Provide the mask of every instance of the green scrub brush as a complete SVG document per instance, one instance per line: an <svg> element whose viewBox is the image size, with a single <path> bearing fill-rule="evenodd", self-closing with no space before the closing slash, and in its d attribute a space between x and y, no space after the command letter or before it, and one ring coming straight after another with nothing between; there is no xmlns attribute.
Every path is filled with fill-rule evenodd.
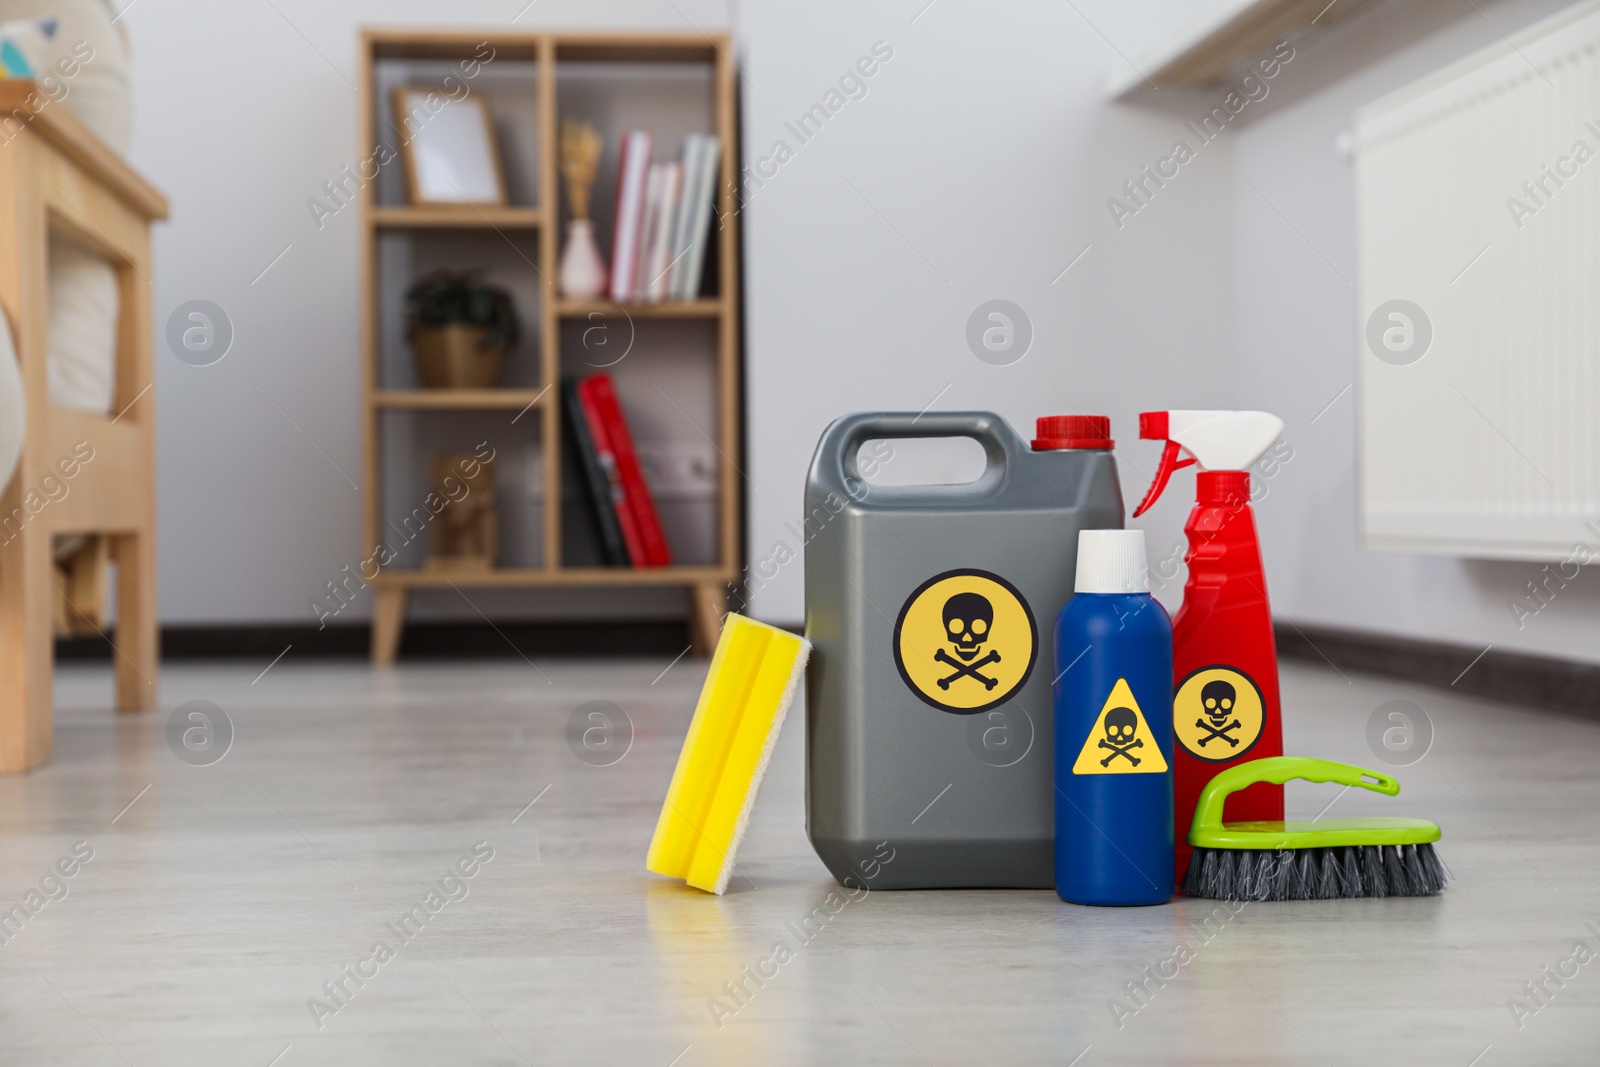
<svg viewBox="0 0 1600 1067"><path fill-rule="evenodd" d="M1401 786L1393 777L1351 765L1307 757L1272 757L1247 762L1219 772L1200 793L1188 839L1194 850L1180 890L1188 896L1243 901L1292 900L1431 895L1441 891L1450 877L1431 845L1441 837L1439 826L1426 820L1402 818L1364 818L1298 821L1221 822L1226 797L1260 781L1281 784L1293 779L1357 786L1390 796L1398 795Z"/></svg>

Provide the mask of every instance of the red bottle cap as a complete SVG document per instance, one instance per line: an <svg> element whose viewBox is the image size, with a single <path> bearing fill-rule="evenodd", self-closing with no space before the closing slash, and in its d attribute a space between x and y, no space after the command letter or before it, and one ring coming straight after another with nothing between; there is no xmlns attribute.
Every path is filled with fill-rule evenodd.
<svg viewBox="0 0 1600 1067"><path fill-rule="evenodd" d="M1032 441L1032 450L1088 449L1109 450L1113 448L1114 443L1110 435L1110 419L1105 416L1070 415L1041 417L1036 420L1036 432L1038 436Z"/></svg>

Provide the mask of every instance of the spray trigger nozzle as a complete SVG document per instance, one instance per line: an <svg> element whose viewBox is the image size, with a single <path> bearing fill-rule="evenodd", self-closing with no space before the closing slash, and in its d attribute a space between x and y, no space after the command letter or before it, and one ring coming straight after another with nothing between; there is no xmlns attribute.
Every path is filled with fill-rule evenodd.
<svg viewBox="0 0 1600 1067"><path fill-rule="evenodd" d="M1181 448L1177 441L1168 440L1165 445L1155 477L1145 496L1133 513L1133 517L1139 517L1155 503L1166 487L1173 473L1177 470L1193 465L1197 462L1193 457L1180 458Z"/></svg>
<svg viewBox="0 0 1600 1067"><path fill-rule="evenodd" d="M1155 479L1143 500L1132 514L1139 517L1157 501L1175 471L1198 463L1203 471L1248 471L1281 435L1284 424L1278 417L1259 411L1170 410L1140 413L1140 438L1166 441Z"/></svg>

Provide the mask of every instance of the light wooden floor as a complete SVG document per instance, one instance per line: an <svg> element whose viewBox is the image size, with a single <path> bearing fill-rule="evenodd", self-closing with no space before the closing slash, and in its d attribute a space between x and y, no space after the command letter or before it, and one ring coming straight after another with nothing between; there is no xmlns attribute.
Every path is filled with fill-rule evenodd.
<svg viewBox="0 0 1600 1067"><path fill-rule="evenodd" d="M1600 1056L1600 960L1581 966L1520 1029L1506 1003L1585 941L1600 953L1600 725L1298 666L1284 671L1290 750L1372 764L1365 722L1384 700L1412 698L1430 713L1438 736L1396 802L1346 793L1334 811L1418 813L1444 824L1443 855L1459 880L1441 899L1250 905L1208 934L1199 925L1211 902L1112 912L1063 906L1049 892L880 892L846 904L808 936L800 926L832 889L803 834L801 722L791 719L748 837L733 892L717 900L646 875L642 858L704 666L661 661L417 666L377 675L359 666L298 665L291 655L254 682L265 663L165 669L160 714L114 718L106 669L63 670L55 763L27 777L0 779L0 913L19 904L81 840L93 856L0 945L0 1064L23 1065L598 1064L1106 1064L1594 1064ZM189 767L171 754L163 734L170 709L197 697L225 707L238 731L231 752L214 766ZM625 707L638 730L631 751L609 768L582 764L564 741L571 710L597 697ZM390 928L480 842L494 854L409 941ZM1139 1006L1124 992L1183 943L1194 956ZM718 1027L710 1003L743 978L752 995ZM741 973L767 959L780 940L794 952L759 989ZM1335 791L1309 785L1290 794L1292 814L1315 815ZM342 979L350 992L336 1012L323 984ZM1139 1007L1115 1024L1111 1000ZM365 965L380 940L394 958ZM373 975L358 988L345 966Z"/></svg>

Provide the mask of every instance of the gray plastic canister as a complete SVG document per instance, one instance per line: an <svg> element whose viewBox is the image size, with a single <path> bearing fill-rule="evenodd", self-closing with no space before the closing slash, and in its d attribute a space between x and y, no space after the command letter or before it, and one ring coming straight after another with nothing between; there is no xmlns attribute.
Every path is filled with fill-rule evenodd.
<svg viewBox="0 0 1600 1067"><path fill-rule="evenodd" d="M1004 419L989 412L856 414L839 419L826 429L814 455L806 486L806 633L814 647L807 672L807 831L816 852L841 884L874 888L1053 887L1052 631L1056 615L1072 593L1079 530L1123 527L1122 497L1110 449L1033 450ZM879 487L864 478L857 456L868 441L967 436L982 445L987 463L980 478L965 484Z"/></svg>

